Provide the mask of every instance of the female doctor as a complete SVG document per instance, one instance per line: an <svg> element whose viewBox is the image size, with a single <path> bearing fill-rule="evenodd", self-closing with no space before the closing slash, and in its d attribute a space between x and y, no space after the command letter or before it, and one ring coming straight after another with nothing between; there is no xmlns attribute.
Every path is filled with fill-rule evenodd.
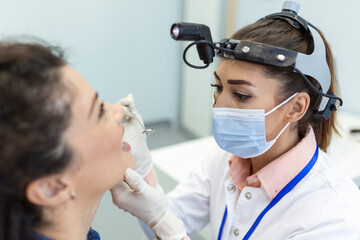
<svg viewBox="0 0 360 240"><path fill-rule="evenodd" d="M327 120L322 121L314 115L319 106L320 96L303 78L300 74L245 61L222 58L214 74L214 103L212 109L212 130L219 147L204 154L204 160L201 168L194 171L185 182L180 183L168 196L173 210L184 223L189 234L197 232L210 222L212 239L265 239L269 240L290 239L304 240L325 239L360 239L360 192L352 180L341 171L334 160L326 154L333 132L337 133L335 112ZM231 38L265 44L306 54L310 54L315 50L312 35L291 21L281 18L264 18L237 31ZM329 68L331 76L328 80L329 92L336 93L336 83L333 57L328 43L320 32L326 52L320 62ZM144 154L137 157L137 164L150 167L151 156ZM151 172L146 177L156 181L155 173ZM146 148L133 150L139 153L145 152ZM312 78L312 84L316 85L318 79Z"/></svg>

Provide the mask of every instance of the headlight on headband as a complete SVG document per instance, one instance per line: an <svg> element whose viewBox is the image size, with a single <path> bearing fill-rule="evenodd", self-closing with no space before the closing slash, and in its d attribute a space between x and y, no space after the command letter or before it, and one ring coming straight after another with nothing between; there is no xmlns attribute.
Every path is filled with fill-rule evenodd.
<svg viewBox="0 0 360 240"><path fill-rule="evenodd" d="M268 15L265 19L273 18L285 20L294 27L298 29L303 29L313 37L314 49L311 54L306 54L266 44L244 40L224 39L219 42L212 42L210 30L207 26L199 24L187 23L178 23L173 25L171 29L171 36L176 40L187 40L194 41L185 48L183 55L184 62L190 67L199 69L208 67L216 53L216 56L250 62L273 67L287 71L298 73L316 93L323 97L322 98L318 108L314 114L322 120L327 120L332 111L336 111L343 103L342 99L329 92L331 81L331 74L326 59L326 48L321 36L315 27L304 19L297 15L300 5L292 1L285 1L281 12ZM205 66L196 66L189 63L186 58L187 50L196 44L200 59L204 62ZM307 77L313 77L320 85L321 89L316 88Z"/></svg>
<svg viewBox="0 0 360 240"><path fill-rule="evenodd" d="M206 68L209 64L213 62L213 58L215 55L213 48L207 43L212 43L212 39L209 27L205 25L201 24L189 23L174 23L171 28L170 33L173 39L178 40L192 41L196 41L197 50L200 59L204 62L205 66L200 68ZM190 66L186 59L184 57L184 61ZM202 43L201 40L207 41L204 43Z"/></svg>

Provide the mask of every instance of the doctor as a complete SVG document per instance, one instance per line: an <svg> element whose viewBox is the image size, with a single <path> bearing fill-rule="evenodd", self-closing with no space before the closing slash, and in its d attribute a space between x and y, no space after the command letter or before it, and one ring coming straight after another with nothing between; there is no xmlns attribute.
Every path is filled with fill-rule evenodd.
<svg viewBox="0 0 360 240"><path fill-rule="evenodd" d="M222 59L214 74L214 104L212 108L212 130L219 147L204 153L204 163L201 168L194 171L185 182L180 183L168 196L173 210L184 223L189 234L197 232L210 222L212 239L265 239L269 240L290 239L304 240L325 239L360 239L360 192L352 180L341 171L335 161L325 154L333 133L337 133L335 109L340 99L328 93L336 93L336 81L333 57L329 46L322 34L306 21L300 21L295 9L285 10L286 14L270 15L237 31L230 39L245 41L252 47L232 48L240 51L232 58L220 51ZM151 168L151 157L148 153L136 156L137 165L147 166L146 177L149 182L156 183L156 177ZM295 52L299 56L296 60L297 71L290 71L274 66L280 62L286 63L288 55ZM251 59L253 48L263 59ZM275 60L267 60L266 55L276 52ZM138 153L145 153L147 148L132 148ZM301 63L300 57L307 59Z"/></svg>

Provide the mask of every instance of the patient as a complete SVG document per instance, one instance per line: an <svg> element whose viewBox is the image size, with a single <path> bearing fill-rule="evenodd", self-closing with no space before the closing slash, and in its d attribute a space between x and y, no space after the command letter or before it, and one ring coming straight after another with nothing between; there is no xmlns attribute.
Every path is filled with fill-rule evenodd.
<svg viewBox="0 0 360 240"><path fill-rule="evenodd" d="M134 168L135 164L130 145L123 141L124 128L121 123L125 112L122 106L105 103L98 99L98 95L85 79L66 63L60 49L39 44L11 43L0 43L0 240L47 239L99 239L98 235L90 226L104 192L122 182L128 172L137 173L127 168ZM125 191L134 191L128 187ZM153 195L159 192L154 191Z"/></svg>

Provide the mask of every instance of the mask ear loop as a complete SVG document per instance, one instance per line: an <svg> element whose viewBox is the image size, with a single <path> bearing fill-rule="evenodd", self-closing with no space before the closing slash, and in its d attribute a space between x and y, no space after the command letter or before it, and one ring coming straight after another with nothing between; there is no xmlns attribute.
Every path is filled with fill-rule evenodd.
<svg viewBox="0 0 360 240"><path fill-rule="evenodd" d="M279 108L293 99L298 93L299 92L296 92L283 102L265 114L265 116L266 116L273 112ZM288 122L276 137L272 140L270 141L272 142L277 140L290 124L290 122Z"/></svg>
<svg viewBox="0 0 360 240"><path fill-rule="evenodd" d="M290 122L288 122L280 132L280 133L275 137L276 138L271 141L276 141L286 129L290 124Z"/></svg>
<svg viewBox="0 0 360 240"><path fill-rule="evenodd" d="M271 110L266 113L265 112L265 116L266 116L273 112L285 104L292 100L292 98L293 98L299 93L297 92L295 93L288 98L280 104L275 107Z"/></svg>

